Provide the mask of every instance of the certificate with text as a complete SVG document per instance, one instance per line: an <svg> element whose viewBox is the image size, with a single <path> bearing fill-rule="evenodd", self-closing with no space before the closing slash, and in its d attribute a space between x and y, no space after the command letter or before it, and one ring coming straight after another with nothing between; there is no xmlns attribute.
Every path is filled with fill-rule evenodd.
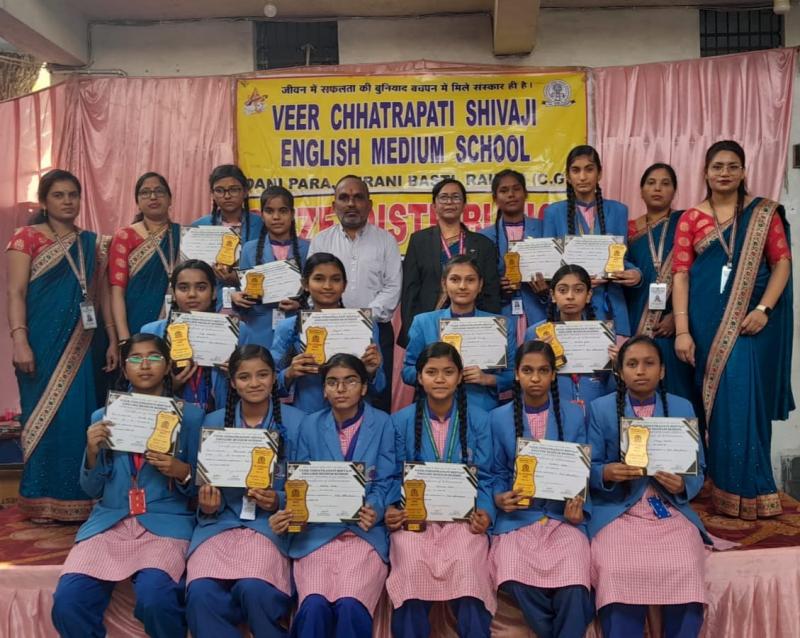
<svg viewBox="0 0 800 638"><path fill-rule="evenodd" d="M238 345L239 335L239 317L210 312L197 312L193 311L188 313L174 312L171 316L170 323L180 323L188 325L188 337L192 350L192 359L198 366L211 366L225 364Z"/></svg>
<svg viewBox="0 0 800 638"><path fill-rule="evenodd" d="M529 237L522 241L509 243L509 252L517 252L520 256L520 269L523 282L530 282L540 272L546 280L550 280L557 270L565 263L563 259L564 243L562 239L556 238L533 238Z"/></svg>
<svg viewBox="0 0 800 638"><path fill-rule="evenodd" d="M592 321L572 321L555 323L556 338L564 348L567 363L558 370L558 374L590 374L603 371L611 371L612 365L608 347L615 345L616 337L611 321Z"/></svg>
<svg viewBox="0 0 800 638"><path fill-rule="evenodd" d="M241 287L245 291L247 272L253 272L263 274L262 293L261 304L276 304L283 300L298 296L302 292L301 273L294 260L279 260L256 266L246 271L239 271Z"/></svg>
<svg viewBox="0 0 800 638"><path fill-rule="evenodd" d="M624 237L611 235L582 235L578 236L567 236L564 240L563 262L567 264L581 265L592 277L604 277L610 256L609 247L615 244L624 244Z"/></svg>
<svg viewBox="0 0 800 638"><path fill-rule="evenodd" d="M503 369L509 366L507 353L508 341L508 326L506 317L461 317L457 318L440 318L439 323L439 330L440 340L450 343L458 349L465 367L476 366L482 369Z"/></svg>
<svg viewBox="0 0 800 638"><path fill-rule="evenodd" d="M304 351L312 351L320 356L319 364L326 361L336 354L350 354L360 359L373 340L373 322L371 309L346 309L342 308L317 311L301 311L301 331L300 340Z"/></svg>
<svg viewBox="0 0 800 638"><path fill-rule="evenodd" d="M197 259L212 266L217 263L217 257L223 245L223 238L227 236L238 236L230 227L222 226L201 226L199 227L181 227L180 261L185 261L191 259ZM241 249L240 241L234 252L237 263Z"/></svg>
<svg viewBox="0 0 800 638"><path fill-rule="evenodd" d="M588 493L588 486L591 464L591 446L582 444L555 440L518 438L516 442L515 473L515 484L517 473L522 473L532 478L534 488L532 498L538 498L562 501L571 499L579 496L585 499Z"/></svg>
<svg viewBox="0 0 800 638"><path fill-rule="evenodd" d="M316 461L288 462L286 480L287 508L292 510L292 503L302 503L307 523L331 523L354 522L358 520L360 510L364 503L366 480L363 462Z"/></svg>
<svg viewBox="0 0 800 638"><path fill-rule="evenodd" d="M169 449L164 453L174 453L180 428L180 420L183 414L183 401L170 397L157 396L134 393L112 391L108 394L104 419L111 422L109 442L110 449L121 452L144 453L152 444L159 418L165 415L173 415L172 422L178 421L166 434L165 446Z"/></svg>
<svg viewBox="0 0 800 638"><path fill-rule="evenodd" d="M455 463L419 462L420 463L404 463L404 478L402 488L402 500L404 508L411 498L423 499L427 522L445 522L467 520L476 506L478 480L476 466ZM416 490L412 496L411 489Z"/></svg>
<svg viewBox="0 0 800 638"><path fill-rule="evenodd" d="M620 450L623 459L629 448L631 434L635 432L646 449L647 459L646 472L649 476L659 471L683 475L697 475L699 466L699 452L700 438L697 418L683 418L653 417L651 418L622 418L620 422Z"/></svg>
<svg viewBox="0 0 800 638"><path fill-rule="evenodd" d="M279 435L278 431L259 428L202 428L197 464L197 485L210 484L216 487L267 489L271 487L278 461Z"/></svg>

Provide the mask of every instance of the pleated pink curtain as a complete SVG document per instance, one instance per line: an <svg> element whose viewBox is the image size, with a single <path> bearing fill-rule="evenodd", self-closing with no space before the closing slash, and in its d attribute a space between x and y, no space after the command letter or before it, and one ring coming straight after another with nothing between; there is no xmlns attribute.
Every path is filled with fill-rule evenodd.
<svg viewBox="0 0 800 638"><path fill-rule="evenodd" d="M705 194L702 172L705 150L719 139L734 139L744 146L747 157L747 182L751 193L778 199L785 175L792 107L792 91L797 51L793 49L779 49L738 55L624 67L597 68L592 71L594 94L595 142L603 162L604 195L627 203L634 218L644 212L639 193L639 180L645 168L655 162L668 162L676 169L679 182L676 206L683 209L699 202Z"/></svg>

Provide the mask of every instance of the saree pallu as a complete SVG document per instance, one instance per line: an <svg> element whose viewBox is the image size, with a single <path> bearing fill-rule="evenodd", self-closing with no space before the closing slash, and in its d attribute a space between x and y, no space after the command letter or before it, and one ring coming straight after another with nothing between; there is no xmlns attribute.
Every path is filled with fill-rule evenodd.
<svg viewBox="0 0 800 638"><path fill-rule="evenodd" d="M765 328L754 336L740 335L741 322L758 303L767 285L771 272L763 255L770 222L774 214L781 215L787 235L789 230L782 206L764 199L756 199L741 213L734 251L733 271L721 295L719 287L722 267L728 260L714 231L695 245L696 258L690 270L689 316L691 333L695 339L697 383L701 384L708 443L708 473L714 485L712 497L717 510L728 515L749 520L778 515L782 511L772 471L770 451L772 419L785 420L794 406L790 382L792 335L792 284L791 277ZM732 225L727 224L722 232L729 239Z"/></svg>
<svg viewBox="0 0 800 638"><path fill-rule="evenodd" d="M662 234L666 232L663 260L660 273L656 271L650 251L646 224L640 222L641 228L637 228L637 232L629 237L628 246L628 259L642 272L642 283L638 286L624 288L628 309L630 323L636 334L644 334L654 338L660 349L665 369L665 377L664 382L667 392L683 397L695 403L698 411L700 407L699 393L694 383L694 369L677 358L674 348L674 337L653 337L653 330L663 317L673 312L670 300L672 291L672 253L675 233L681 212L677 211L656 223L652 228L654 245L658 247ZM668 301L666 310L649 310L649 285L656 282L667 284Z"/></svg>
<svg viewBox="0 0 800 638"><path fill-rule="evenodd" d="M20 394L23 428L21 441L25 463L20 488L20 507L28 516L66 521L86 520L93 503L79 486L80 467L86 442L85 434L92 412L96 408L95 373L92 346L95 330L84 330L81 323L79 305L81 301L80 286L58 244L52 244L33 259L26 301L29 342L35 356L35 375L17 374ZM81 241L85 259L89 293L101 322L96 293L98 275L103 277L105 269L105 248L96 254L97 235L84 230L68 249L76 263L78 259L77 241Z"/></svg>
<svg viewBox="0 0 800 638"><path fill-rule="evenodd" d="M128 260L129 278L125 294L128 329L131 335L137 334L145 324L159 319L163 310L164 300L169 284L168 275L154 242L146 240L130 252ZM180 238L180 224L171 223L169 230L165 231L158 244L165 257L177 264ZM172 232L172 242L174 254L170 256L169 252L170 244L167 232Z"/></svg>

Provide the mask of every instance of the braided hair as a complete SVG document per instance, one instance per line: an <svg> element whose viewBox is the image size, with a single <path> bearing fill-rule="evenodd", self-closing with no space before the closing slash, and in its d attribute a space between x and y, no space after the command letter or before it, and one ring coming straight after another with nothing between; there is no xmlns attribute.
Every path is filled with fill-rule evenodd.
<svg viewBox="0 0 800 638"><path fill-rule="evenodd" d="M582 266L571 264L566 264L558 269L554 274L550 282L551 295L547 308L547 320L551 322L560 320L558 309L553 295L559 282L567 275L573 275L579 278L581 282L586 286L588 291L592 291L591 278L587 271ZM596 316L595 310L590 300L586 305L584 309L584 313L587 320L595 320Z"/></svg>
<svg viewBox="0 0 800 638"><path fill-rule="evenodd" d="M547 360L552 372L556 371L556 358L552 347L547 343L537 340L524 342L517 350L515 361L515 369L518 375L523 360L526 355L534 353L542 354ZM524 411L523 394L521 386L516 378L513 385L513 396L515 437L520 438L524 437L523 415ZM558 440L563 442L564 436L562 418L560 406L560 396L557 379L550 384L550 393L552 410L557 424Z"/></svg>
<svg viewBox="0 0 800 638"><path fill-rule="evenodd" d="M566 163L566 172L569 177L570 167L578 157L588 157L597 167L599 173L602 169L602 167L599 155L594 147L587 145L581 145L573 148L568 155ZM576 204L577 200L574 188L567 178L566 196L567 194L567 215L568 235L576 235ZM603 201L602 190L598 182L595 191L595 195L597 210L597 215L600 228L600 234L606 234L606 228Z"/></svg>
<svg viewBox="0 0 800 638"><path fill-rule="evenodd" d="M271 199L282 197L291 211L292 217L290 227L290 239L292 243L292 254L298 269L302 272L302 266L297 232L295 220L294 198L291 192L287 189L281 186L273 185L263 191L260 198L260 205L262 213ZM262 264L264 247L268 236L268 232L265 223L261 229L258 241L256 255L256 265Z"/></svg>
<svg viewBox="0 0 800 638"><path fill-rule="evenodd" d="M510 176L516 180L522 188L526 198L528 193L525 182L525 178L523 174L513 169L507 168L499 172L493 177L491 185L491 191L493 199L496 199L502 179ZM495 240L496 245L499 246L499 238L500 222L504 212L498 208L496 215L494 224Z"/></svg>
<svg viewBox="0 0 800 638"><path fill-rule="evenodd" d="M162 396L168 397L173 396L172 381L172 377L170 373L171 360L169 347L164 339L152 334L146 333L138 333L133 335L120 346L120 355L124 365L125 360L129 357L133 346L142 343L153 343L158 351L165 359L165 370L167 371L162 381ZM117 385L117 389L127 391L129 384L124 375L120 375Z"/></svg>
<svg viewBox="0 0 800 638"><path fill-rule="evenodd" d="M232 178L240 183L244 191L244 197L241 214L242 236L242 242L246 241L250 235L250 217L247 192L249 188L248 180L244 173L238 166L231 164L224 164L214 168L209 177L209 186L212 191L216 183L222 179L227 178ZM214 200L211 212L211 225L222 225L222 217L221 210Z"/></svg>
<svg viewBox="0 0 800 638"><path fill-rule="evenodd" d="M726 151L734 153L741 162L742 169L744 170L746 157L745 152L741 145L735 141L731 140L721 140L711 145L706 152L704 168L706 172L718 153ZM734 214L734 218L741 214L744 208L744 201L748 192L744 177L739 183L737 190L737 202ZM712 191L707 179L706 181L706 198L710 203L712 196Z"/></svg>

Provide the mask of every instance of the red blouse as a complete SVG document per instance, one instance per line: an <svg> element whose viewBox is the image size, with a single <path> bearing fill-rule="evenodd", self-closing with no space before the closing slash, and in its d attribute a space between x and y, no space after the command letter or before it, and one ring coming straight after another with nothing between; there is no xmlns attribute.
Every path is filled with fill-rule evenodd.
<svg viewBox="0 0 800 638"><path fill-rule="evenodd" d="M111 242L108 272L109 280L110 285L122 288L126 288L129 280L129 257L132 251L146 240L130 226L117 231L114 235Z"/></svg>
<svg viewBox="0 0 800 638"><path fill-rule="evenodd" d="M15 230L14 234L7 245L6 251L14 250L28 255L33 259L39 255L46 247L55 242L33 226L25 226Z"/></svg>

